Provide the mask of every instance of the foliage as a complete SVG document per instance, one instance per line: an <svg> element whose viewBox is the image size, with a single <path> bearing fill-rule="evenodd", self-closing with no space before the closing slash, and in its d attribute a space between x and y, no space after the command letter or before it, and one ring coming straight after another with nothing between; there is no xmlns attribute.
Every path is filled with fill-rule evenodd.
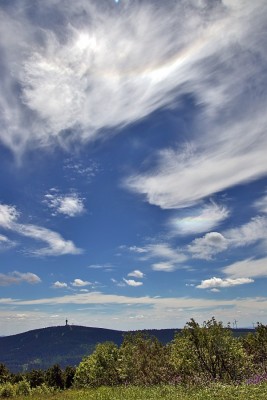
<svg viewBox="0 0 267 400"><path fill-rule="evenodd" d="M25 380L23 380L16 384L16 394L18 395L29 396L31 393L31 388L29 382L24 379Z"/></svg>
<svg viewBox="0 0 267 400"><path fill-rule="evenodd" d="M76 372L76 368L71 366L67 366L65 369L64 374L64 378L65 388L68 389L73 386L74 381L74 377Z"/></svg>
<svg viewBox="0 0 267 400"><path fill-rule="evenodd" d="M15 389L15 387L9 382L5 382L0 388L0 396L4 398L14 397L16 392Z"/></svg>
<svg viewBox="0 0 267 400"><path fill-rule="evenodd" d="M30 384L31 388L34 388L41 385L45 382L45 372L41 370L35 370L35 369L31 371L26 373L25 376L27 380Z"/></svg>
<svg viewBox="0 0 267 400"><path fill-rule="evenodd" d="M171 347L171 361L177 372L185 381L190 380L194 377L197 379L201 378L204 382L209 380L227 382L236 382L242 380L250 370L250 363L240 341L232 336L232 331L228 328L224 328L221 322L218 322L213 318L201 326L193 319L187 323L181 334L176 335Z"/></svg>
<svg viewBox="0 0 267 400"><path fill-rule="evenodd" d="M10 373L7 367L2 363L0 363L0 384L4 383L8 381L9 381L10 377Z"/></svg>
<svg viewBox="0 0 267 400"><path fill-rule="evenodd" d="M124 340L119 351L119 361L118 365L120 380L124 383L138 385L153 385L162 383L168 381L171 374L171 366L168 362L168 353L165 346L160 343L157 338L149 336L141 332L136 332L138 333L125 335Z"/></svg>
<svg viewBox="0 0 267 400"><path fill-rule="evenodd" d="M98 344L93 354L87 357L81 362L77 368L74 381L76 386L79 387L97 386L106 385L112 386L118 384L119 378L117 369L118 353L118 346L111 342L103 342L105 343Z"/></svg>
<svg viewBox="0 0 267 400"><path fill-rule="evenodd" d="M50 368L46 371L45 380L48 386L55 388L62 389L64 388L64 380L63 373L59 365L57 364L56 364Z"/></svg>
<svg viewBox="0 0 267 400"><path fill-rule="evenodd" d="M267 372L267 326L260 323L258 323L255 329L255 333L251 333L246 336L243 340L243 345L248 355L251 356L254 366L258 371L263 372Z"/></svg>

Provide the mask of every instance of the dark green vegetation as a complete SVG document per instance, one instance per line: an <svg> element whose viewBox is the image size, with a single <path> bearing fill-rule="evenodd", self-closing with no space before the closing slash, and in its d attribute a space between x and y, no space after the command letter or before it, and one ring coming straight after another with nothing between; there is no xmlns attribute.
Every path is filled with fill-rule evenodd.
<svg viewBox="0 0 267 400"><path fill-rule="evenodd" d="M178 399L233 399L260 399L267 398L267 326L258 323L254 333L249 333L245 336L235 337L231 329L223 327L222 323L213 318L200 325L192 319L181 332L177 332L174 339L166 344L161 343L158 339L144 332L129 333L124 335L123 342L119 345L111 341L97 344L92 354L85 356L76 368L68 366L63 370L57 363L45 371L39 370L33 370L25 373L11 374L4 364L0 364L0 397L28 396L32 398L71 399Z"/></svg>
<svg viewBox="0 0 267 400"><path fill-rule="evenodd" d="M106 329L67 325L68 326L62 326L39 329L20 334L4 337L0 337L0 363L4 363L12 372L20 372L33 369L46 369L54 364L59 364L63 369L68 365L77 366L84 356L91 354L94 350L97 343L111 341L118 345L122 344L124 332L120 331ZM175 329L163 329L161 330L150 330L146 332L157 337L163 343L169 342L174 339Z"/></svg>
<svg viewBox="0 0 267 400"><path fill-rule="evenodd" d="M73 366L78 365L85 355L90 355L94 350L97 344L106 341L111 341L118 345L121 345L125 332L98 328L67 325L69 326L63 326L44 328L6 337L0 337L0 363L4 363L12 372L18 372L27 371L33 369L46 369L55 364L59 364L63 368L69 365ZM166 344L172 341L176 332L182 331L178 329L161 329L159 330L151 330L141 331L157 338L161 343ZM250 329L235 329L233 331L235 336L241 336L253 331Z"/></svg>

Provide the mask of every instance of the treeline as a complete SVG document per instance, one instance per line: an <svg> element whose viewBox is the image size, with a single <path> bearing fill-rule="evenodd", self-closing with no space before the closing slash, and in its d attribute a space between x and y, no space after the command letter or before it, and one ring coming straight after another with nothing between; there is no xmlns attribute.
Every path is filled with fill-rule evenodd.
<svg viewBox="0 0 267 400"><path fill-rule="evenodd" d="M237 383L247 382L256 383L267 378L267 326L258 323L255 329L255 333L250 333L244 337L235 338L229 326L224 328L222 323L213 318L200 325L193 319L187 323L182 331L176 334L174 340L166 345L161 344L156 338L143 333L138 333L125 334L122 345L118 346L112 342L105 342L97 345L94 352L89 356L85 357L77 367L68 367L63 370L57 364L44 371L40 370L33 370L25 373L15 374L10 373L4 364L0 364L0 396L5 397L10 397L14 394L29 395L36 392L45 393L54 390L61 390L73 387L79 388L124 385L135 385L144 386L164 384L209 384L210 382Z"/></svg>

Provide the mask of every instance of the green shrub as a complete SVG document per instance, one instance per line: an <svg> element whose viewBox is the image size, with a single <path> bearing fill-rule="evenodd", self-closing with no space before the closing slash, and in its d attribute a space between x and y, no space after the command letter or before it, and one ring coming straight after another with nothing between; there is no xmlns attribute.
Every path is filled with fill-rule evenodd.
<svg viewBox="0 0 267 400"><path fill-rule="evenodd" d="M19 395L27 396L31 394L31 388L29 382L25 380L21 380L23 381L18 382L16 386L16 394Z"/></svg>
<svg viewBox="0 0 267 400"><path fill-rule="evenodd" d="M0 396L4 398L7 398L14 397L16 393L15 388L9 381L1 386L0 392Z"/></svg>

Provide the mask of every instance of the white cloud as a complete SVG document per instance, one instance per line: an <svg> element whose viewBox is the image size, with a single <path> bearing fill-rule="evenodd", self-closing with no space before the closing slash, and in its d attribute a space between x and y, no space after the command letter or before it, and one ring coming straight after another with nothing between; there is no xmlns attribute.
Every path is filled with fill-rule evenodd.
<svg viewBox="0 0 267 400"><path fill-rule="evenodd" d="M24 2L15 1L14 5L19 11L13 14L8 9L1 11L0 45L4 52L2 75L5 90L0 97L1 121L2 128L0 134L2 142L16 152L22 151L26 146L45 145L57 140L65 146L72 140L85 141L92 140L101 135L102 128L121 127L145 117L159 108L168 107L183 93L192 93L203 108L203 126L208 118L217 122L215 117L227 112L239 122L242 109L256 130L255 142L248 151L252 156L240 158L240 151L229 143L230 154L222 156L223 137L212 130L212 136L219 139L210 141L205 151L200 150L195 164L177 171L178 181L169 175L169 187L175 182L173 190L169 189L172 199L164 199L167 189L166 180L160 190L151 187L147 181L143 190L154 204L158 203L163 207L193 202L234 182L248 178L248 161L255 160L256 144L260 128L259 119L250 103L253 98L257 110L255 90L266 85L260 69L265 60L265 39L261 34L266 20L266 1L260 0L256 3L246 0L215 2L170 2L166 3L142 2L121 2L120 9L113 10L114 3L102 8L102 2L88 2L84 0L77 0L74 5L57 1L35 4L35 20L29 19ZM250 164L251 178L266 172L265 167L259 168L260 161ZM226 177L220 182L218 170L227 166L225 161L233 161L226 169ZM62 24L46 23L51 11ZM233 124L229 127L224 125L219 133L233 132ZM252 79L255 85L247 92L245 83ZM239 99L244 99L237 113L233 106ZM21 96L14 90L15 84L20 84ZM266 108L265 99L262 95L262 110ZM262 62L253 62L256 53ZM182 195L177 194L177 181ZM43 21L40 28L35 21ZM209 163L204 162L213 155ZM241 128L242 133L249 131ZM230 169L233 177L230 181ZM208 167L215 167L216 172ZM135 189L141 190L138 184Z"/></svg>
<svg viewBox="0 0 267 400"><path fill-rule="evenodd" d="M57 281L53 283L52 287L56 289L66 288L68 287L67 283L58 281Z"/></svg>
<svg viewBox="0 0 267 400"><path fill-rule="evenodd" d="M179 248L177 249L172 248L169 244L165 243L157 243L155 244L149 244L145 246L142 248L138 248L138 249L137 253L142 254L143 252L142 259L144 259L163 258L170 260L177 263L185 261L187 258L185 254L183 254ZM144 251L139 251L142 249Z"/></svg>
<svg viewBox="0 0 267 400"><path fill-rule="evenodd" d="M17 271L15 271L9 274L0 274L0 286L7 286L15 284L27 283L32 284L36 284L41 282L41 279L35 274L29 272L25 273L21 273Z"/></svg>
<svg viewBox="0 0 267 400"><path fill-rule="evenodd" d="M15 242L10 240L5 236L1 234L0 235L0 250L6 250L15 246L16 244Z"/></svg>
<svg viewBox="0 0 267 400"><path fill-rule="evenodd" d="M174 263L168 262L159 262L157 263L152 264L152 269L155 271L157 271L172 272L177 269L177 267Z"/></svg>
<svg viewBox="0 0 267 400"><path fill-rule="evenodd" d="M248 278L234 278L236 279L231 278L227 278L225 279L213 277L209 279L200 281L202 283L196 286L196 287L200 289L222 288L246 284L255 282L253 281L255 280Z"/></svg>
<svg viewBox="0 0 267 400"><path fill-rule="evenodd" d="M82 287L86 286L91 285L91 282L85 281L82 280L77 278L78 279L74 279L74 280L71 284L72 286L77 287Z"/></svg>
<svg viewBox="0 0 267 400"><path fill-rule="evenodd" d="M52 209L54 210L54 215L63 214L70 217L74 217L83 214L85 210L83 202L84 199L79 197L77 193L71 193L66 195L62 195L57 192L52 194L51 190L45 197L44 203L48 205Z"/></svg>
<svg viewBox="0 0 267 400"><path fill-rule="evenodd" d="M144 273L139 270L135 270L129 273L128 274L129 277L133 277L141 279L144 277Z"/></svg>
<svg viewBox="0 0 267 400"><path fill-rule="evenodd" d="M209 232L203 237L195 239L192 243L187 246L187 250L192 254L193 258L205 259L208 260L212 259L212 256L227 249L228 245L228 242L225 237L221 234L217 232Z"/></svg>
<svg viewBox="0 0 267 400"><path fill-rule="evenodd" d="M187 260L188 256L183 253L179 248L172 248L169 244L162 242L164 243L149 244L142 247L130 246L129 250L136 253L140 255L140 260L143 261L153 259L158 261L152 264L152 270L157 271L162 271L171 272L182 266L180 264Z"/></svg>
<svg viewBox="0 0 267 400"><path fill-rule="evenodd" d="M124 281L127 285L135 287L140 286L144 285L143 284L143 282L139 282L131 279L127 280L128 279L123 278Z"/></svg>
<svg viewBox="0 0 267 400"><path fill-rule="evenodd" d="M0 226L6 229L10 229L11 228L13 223L16 221L19 216L19 214L15 207L3 204L0 204Z"/></svg>
<svg viewBox="0 0 267 400"><path fill-rule="evenodd" d="M255 207L261 212L267 214L267 193L266 195L257 200L254 204Z"/></svg>
<svg viewBox="0 0 267 400"><path fill-rule="evenodd" d="M225 267L223 269L224 274L225 274L234 279L237 278L243 277L254 278L263 277L267 277L267 258L263 258L257 259L249 258L251 259L247 259L240 261L236 262Z"/></svg>
<svg viewBox="0 0 267 400"><path fill-rule="evenodd" d="M206 232L218 225L229 216L229 211L226 207L220 206L213 202L200 208L193 210L189 210L180 217L173 217L170 221L170 225L173 232L179 235L187 235L199 233Z"/></svg>
<svg viewBox="0 0 267 400"><path fill-rule="evenodd" d="M223 232L223 234L233 247L247 246L256 243L257 241L264 240L266 241L267 221L267 217L254 217L247 223L239 227L227 230Z"/></svg>
<svg viewBox="0 0 267 400"><path fill-rule="evenodd" d="M227 249L249 246L259 242L267 245L266 233L267 227L267 217L254 217L248 222L240 226L226 230L221 233L215 232L210 232L203 236L192 241L187 247L188 252L192 254L193 258L196 258L210 260L215 255Z"/></svg>
<svg viewBox="0 0 267 400"><path fill-rule="evenodd" d="M10 230L20 235L24 236L29 237L35 240L44 242L48 244L48 247L30 251L32 252L30 253L38 256L57 256L67 254L79 254L83 251L76 247L72 241L63 239L59 233L52 231L46 228L34 225L28 224L21 224L17 222L19 214L14 206L0 205L0 227Z"/></svg>

